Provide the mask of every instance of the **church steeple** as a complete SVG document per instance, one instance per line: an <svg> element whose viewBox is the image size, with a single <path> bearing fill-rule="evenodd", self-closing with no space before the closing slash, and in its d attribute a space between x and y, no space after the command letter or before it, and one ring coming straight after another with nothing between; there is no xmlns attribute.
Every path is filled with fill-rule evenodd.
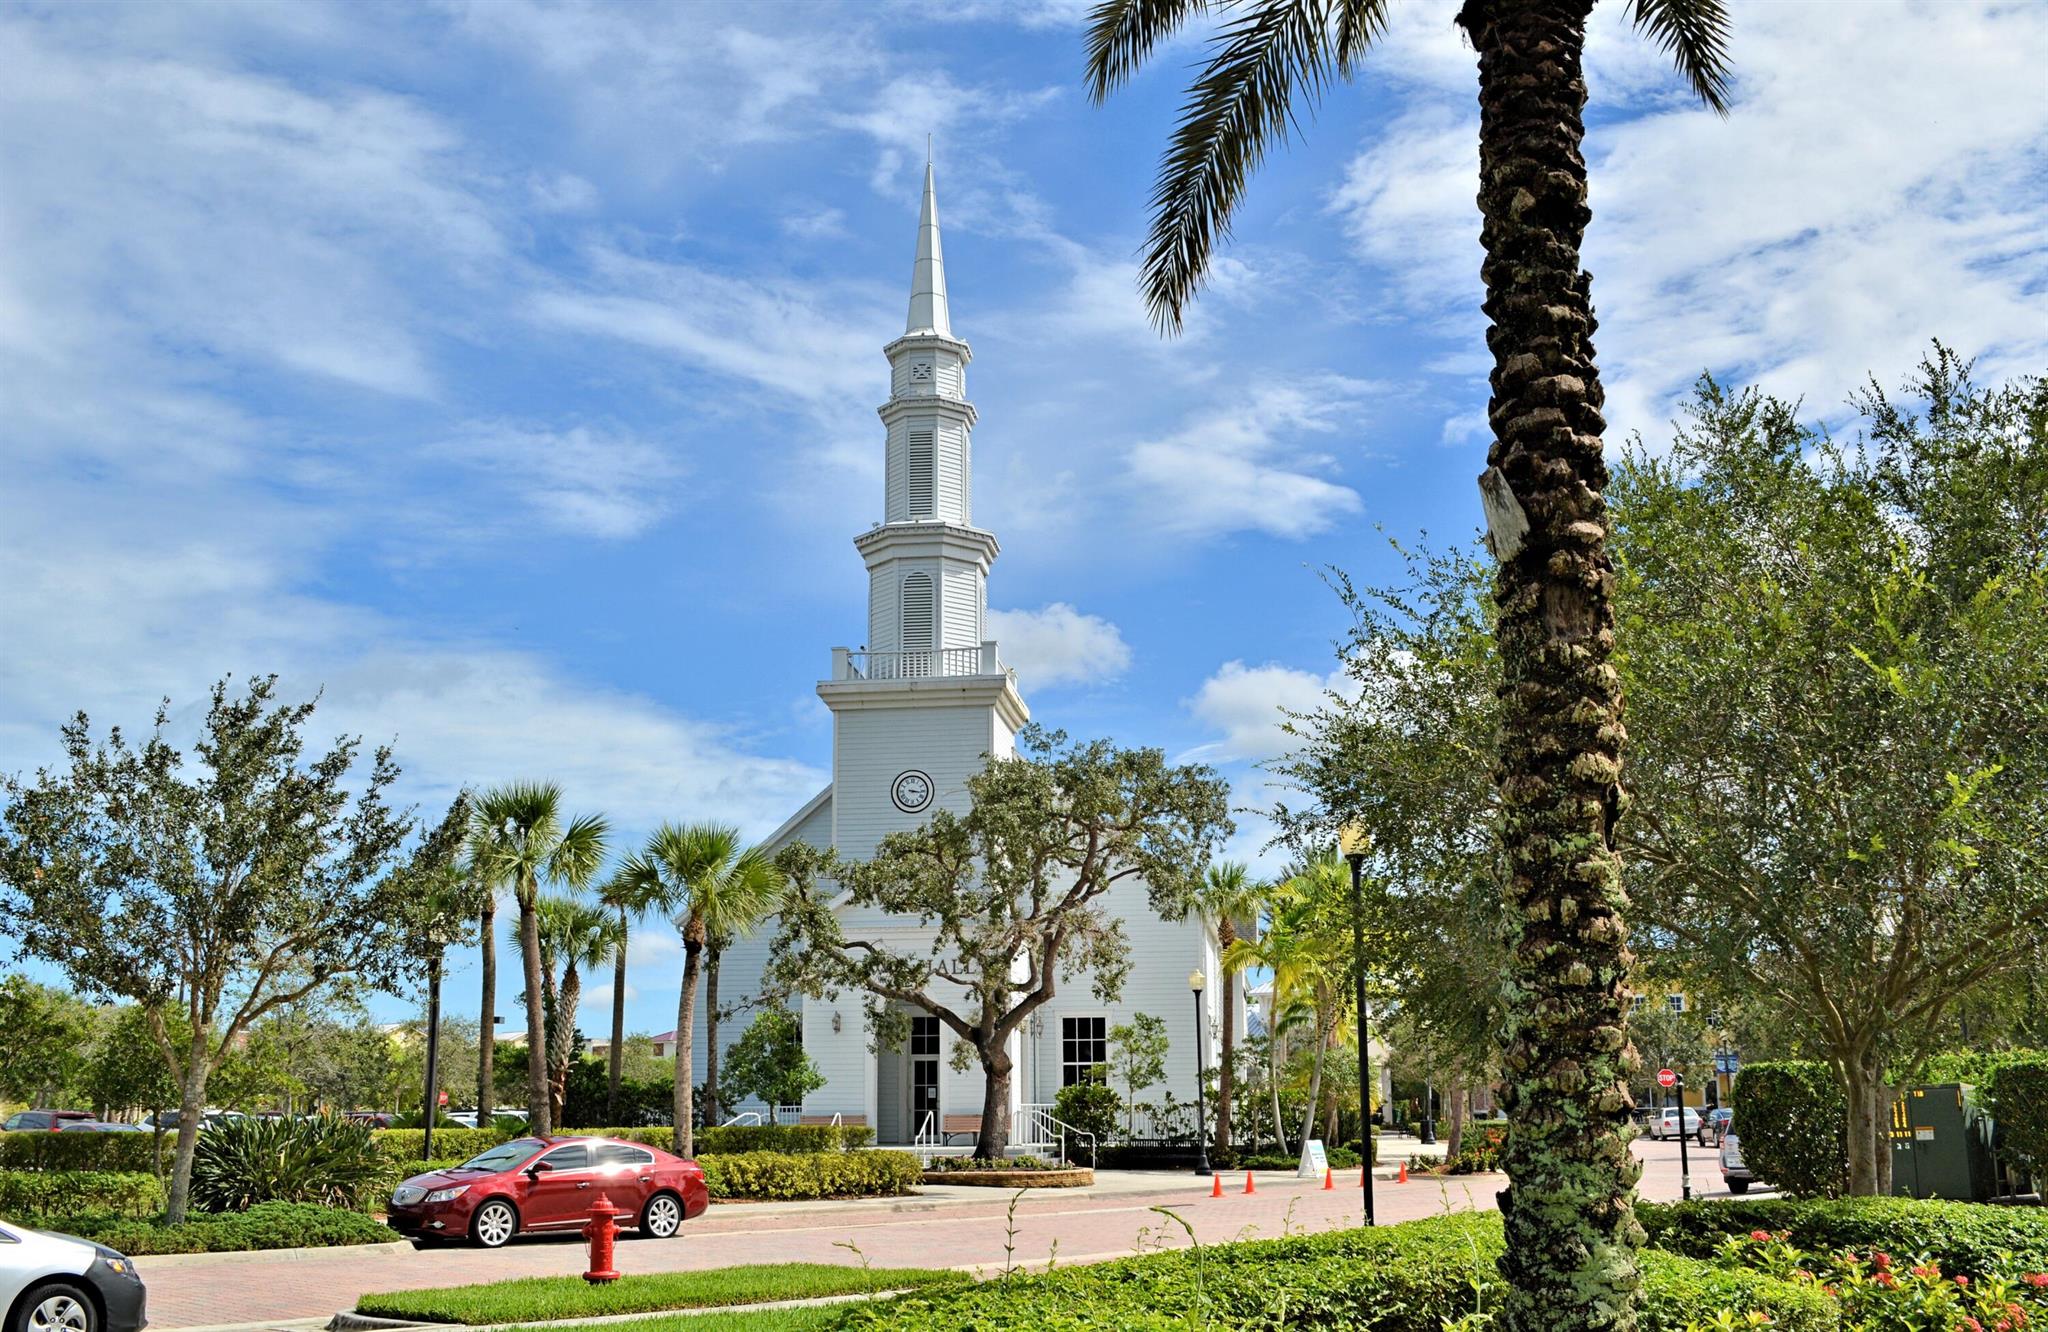
<svg viewBox="0 0 2048 1332"><path fill-rule="evenodd" d="M932 164L928 159L925 175L906 334L931 333L950 339L952 334L935 194L935 178Z"/></svg>

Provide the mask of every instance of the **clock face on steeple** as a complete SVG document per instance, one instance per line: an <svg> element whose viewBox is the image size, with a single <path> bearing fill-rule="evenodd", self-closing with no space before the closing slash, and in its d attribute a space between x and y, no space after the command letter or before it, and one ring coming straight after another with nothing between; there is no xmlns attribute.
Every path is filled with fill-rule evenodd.
<svg viewBox="0 0 2048 1332"><path fill-rule="evenodd" d="M908 770L899 775L892 784L891 793L893 803L905 813L918 813L930 804L934 790L932 779L922 771Z"/></svg>

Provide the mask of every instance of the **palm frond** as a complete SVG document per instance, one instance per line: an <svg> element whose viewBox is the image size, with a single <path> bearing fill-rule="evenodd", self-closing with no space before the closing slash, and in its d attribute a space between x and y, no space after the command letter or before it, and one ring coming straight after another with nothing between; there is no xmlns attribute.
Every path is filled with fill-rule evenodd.
<svg viewBox="0 0 2048 1332"><path fill-rule="evenodd" d="M1388 18L1387 0L1341 0L1337 16L1336 65L1339 74L1347 79L1352 76L1359 61L1384 31Z"/></svg>
<svg viewBox="0 0 2048 1332"><path fill-rule="evenodd" d="M1169 37L1191 17L1209 8L1209 0L1103 0L1092 12L1087 37L1087 77L1091 98L1100 103L1110 91L1130 77L1158 43Z"/></svg>
<svg viewBox="0 0 2048 1332"><path fill-rule="evenodd" d="M1226 235L1249 176L1274 141L1284 139L1304 108L1312 110L1332 72L1327 0L1263 0L1227 25L1215 38L1215 52L1194 83L1164 159L1152 198L1153 218L1140 280L1153 321L1166 333L1181 330L1186 306L1207 275L1217 245Z"/></svg>
<svg viewBox="0 0 2048 1332"><path fill-rule="evenodd" d="M584 815L571 820L547 855L547 873L550 878L579 889L586 887L595 876L603 862L609 831L608 821L601 815Z"/></svg>
<svg viewBox="0 0 2048 1332"><path fill-rule="evenodd" d="M1728 113L1729 74L1728 41L1730 22L1723 0L1633 0L1632 17L1636 27L1663 47L1696 93L1708 106L1723 116Z"/></svg>

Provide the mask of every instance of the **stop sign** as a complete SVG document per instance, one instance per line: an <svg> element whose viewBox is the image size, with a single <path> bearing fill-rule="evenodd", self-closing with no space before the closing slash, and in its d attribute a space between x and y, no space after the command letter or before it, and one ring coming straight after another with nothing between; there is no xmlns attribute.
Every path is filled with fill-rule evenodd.
<svg viewBox="0 0 2048 1332"><path fill-rule="evenodd" d="M1677 1074L1671 1068L1663 1068L1658 1071L1657 1080L1660 1086L1667 1089L1675 1086L1678 1080Z"/></svg>
<svg viewBox="0 0 2048 1332"><path fill-rule="evenodd" d="M438 1105L444 1107L449 1103L449 1093L445 1090L441 1090L438 1096Z"/></svg>

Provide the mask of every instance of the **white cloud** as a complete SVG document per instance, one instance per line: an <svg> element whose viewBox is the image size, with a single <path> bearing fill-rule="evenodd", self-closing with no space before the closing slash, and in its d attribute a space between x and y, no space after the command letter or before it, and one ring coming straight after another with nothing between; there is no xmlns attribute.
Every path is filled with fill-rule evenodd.
<svg viewBox="0 0 2048 1332"><path fill-rule="evenodd" d="M557 430L507 423L480 423L441 445L437 451L502 484L550 527L571 534L607 539L634 537L654 525L667 510L682 469L663 447L623 431L580 426Z"/></svg>
<svg viewBox="0 0 2048 1332"><path fill-rule="evenodd" d="M1082 684L1115 678L1129 668L1132 654L1117 625L1099 617L1081 613L1069 604L1056 602L1035 611L1007 611L991 609L987 616L988 632L998 642L1004 661L1017 670L1024 687L1046 687L1067 683Z"/></svg>
<svg viewBox="0 0 2048 1332"><path fill-rule="evenodd" d="M778 224L785 233L798 239L814 241L841 238L847 234L845 213L841 208L825 207L784 216Z"/></svg>
<svg viewBox="0 0 2048 1332"><path fill-rule="evenodd" d="M1221 738L1191 751L1188 757L1214 762L1264 762L1285 756L1296 742L1282 731L1290 713L1309 712L1321 707L1332 692L1349 697L1356 687L1342 670L1325 676L1271 662L1256 666L1230 660L1203 683L1186 707Z"/></svg>
<svg viewBox="0 0 2048 1332"><path fill-rule="evenodd" d="M1690 102L1654 47L1619 20L1593 26L1587 57L1595 117L1587 142L1594 220L1587 239L1613 439L1633 428L1655 436L1692 379L1704 369L1744 378L1833 414L1866 372L1893 379L1937 336L1983 358L1987 379L2038 367L2048 350L2039 297L2048 284L2048 199L2038 186L2048 162L2048 99L2040 95L2039 51L2048 48L2048 11L2038 6L1867 4L1844 6L1745 5L1734 16L1735 107L1724 122ZM1401 19L1393 36L1406 60L1373 67L1420 72L1408 107L1354 163L1333 198L1361 254L1417 314L1464 335L1480 328L1472 55L1449 28ZM1855 59L1815 62L1816 40Z"/></svg>
<svg viewBox="0 0 2048 1332"><path fill-rule="evenodd" d="M1147 523L1177 535L1199 538L1246 530L1295 539L1314 535L1359 512L1364 505L1356 491L1325 478L1337 462L1332 456L1301 447L1302 435L1344 435L1357 439L1365 413L1363 398L1373 385L1332 375L1259 385L1230 407L1205 410L1171 436L1139 443L1130 452L1127 480L1137 505Z"/></svg>

